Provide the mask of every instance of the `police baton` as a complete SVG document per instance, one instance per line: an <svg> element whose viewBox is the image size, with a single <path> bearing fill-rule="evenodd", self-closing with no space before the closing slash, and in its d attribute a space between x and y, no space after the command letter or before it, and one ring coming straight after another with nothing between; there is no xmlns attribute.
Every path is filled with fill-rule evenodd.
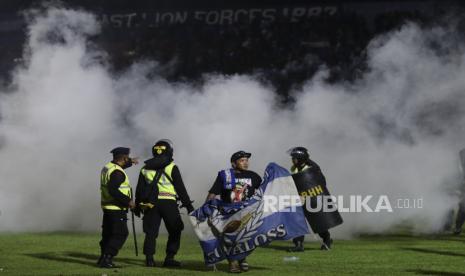
<svg viewBox="0 0 465 276"><path fill-rule="evenodd" d="M138 248L135 229L135 224L134 220L135 216L134 217L134 213L131 209L132 223L133 234L135 250L135 255L138 256Z"/></svg>
<svg viewBox="0 0 465 276"><path fill-rule="evenodd" d="M135 226L135 219L134 210L131 210L132 225L133 235L135 250L135 254L137 258L138 255L138 248L136 235ZM131 189L131 198L133 194L132 191L132 187Z"/></svg>

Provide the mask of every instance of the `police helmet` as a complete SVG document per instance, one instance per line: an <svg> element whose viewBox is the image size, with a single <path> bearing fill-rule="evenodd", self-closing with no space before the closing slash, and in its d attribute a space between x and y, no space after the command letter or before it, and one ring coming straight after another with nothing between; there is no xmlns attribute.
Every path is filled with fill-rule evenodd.
<svg viewBox="0 0 465 276"><path fill-rule="evenodd" d="M173 146L172 142L168 139L162 139L158 141L155 144L152 148L152 153L154 157L165 156L172 157L173 155Z"/></svg>
<svg viewBox="0 0 465 276"><path fill-rule="evenodd" d="M310 156L309 155L308 150L304 147L296 147L289 149L287 152L291 157L296 159L299 161L304 161L308 160Z"/></svg>

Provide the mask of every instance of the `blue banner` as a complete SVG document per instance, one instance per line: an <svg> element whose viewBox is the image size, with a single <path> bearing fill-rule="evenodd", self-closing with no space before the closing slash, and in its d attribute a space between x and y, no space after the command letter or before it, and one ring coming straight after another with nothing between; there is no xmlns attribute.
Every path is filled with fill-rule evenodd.
<svg viewBox="0 0 465 276"><path fill-rule="evenodd" d="M266 168L263 182L252 198L246 201L228 204L216 199L208 201L201 207L190 214L190 219L203 251L206 264L214 264L224 259L235 260L242 260L256 248L267 244L274 240L286 240L309 233L308 227L293 179L287 170L274 163L270 163ZM295 198L299 200L280 200Z"/></svg>

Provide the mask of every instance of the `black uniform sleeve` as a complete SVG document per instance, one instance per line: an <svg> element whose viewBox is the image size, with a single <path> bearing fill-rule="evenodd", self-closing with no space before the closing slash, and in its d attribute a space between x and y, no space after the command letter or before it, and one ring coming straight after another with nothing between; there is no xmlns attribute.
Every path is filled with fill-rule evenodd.
<svg viewBox="0 0 465 276"><path fill-rule="evenodd" d="M181 201L182 205L187 206L191 205L191 201L184 184L179 170L177 166L174 166L171 175L173 179L173 185L178 196Z"/></svg>
<svg viewBox="0 0 465 276"><path fill-rule="evenodd" d="M221 179L219 172L212 187L210 188L209 193L217 195L219 195L221 194L223 185Z"/></svg>
<svg viewBox="0 0 465 276"><path fill-rule="evenodd" d="M115 170L115 171L111 173L110 178L108 185L108 190L110 195L119 203L123 206L128 206L131 199L131 198L120 192L119 189L120 185L125 181L125 176L121 171Z"/></svg>
<svg viewBox="0 0 465 276"><path fill-rule="evenodd" d="M141 199L143 195L143 188L146 187L146 181L144 176L143 176L141 172L139 175L138 182L136 187L135 200L136 206L139 206L140 202L141 204Z"/></svg>

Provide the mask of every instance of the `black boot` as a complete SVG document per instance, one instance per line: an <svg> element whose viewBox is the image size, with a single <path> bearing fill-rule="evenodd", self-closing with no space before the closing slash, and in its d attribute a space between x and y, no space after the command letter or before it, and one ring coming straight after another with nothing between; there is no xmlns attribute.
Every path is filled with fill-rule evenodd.
<svg viewBox="0 0 465 276"><path fill-rule="evenodd" d="M291 248L290 248L286 251L291 252L303 252L304 250L304 246L302 241L298 241L296 242L295 243L295 247Z"/></svg>
<svg viewBox="0 0 465 276"><path fill-rule="evenodd" d="M146 266L149 267L155 267L155 262L153 258L153 255L146 255Z"/></svg>
<svg viewBox="0 0 465 276"><path fill-rule="evenodd" d="M115 268L115 266L112 261L113 256L108 254L104 254L106 255L103 255L103 258L100 264L100 267L103 268Z"/></svg>
<svg viewBox="0 0 465 276"><path fill-rule="evenodd" d="M181 265L182 264L178 261L174 260L174 256L172 257L170 256L169 258L168 255L165 259L164 263L163 264L164 267L180 267Z"/></svg>
<svg viewBox="0 0 465 276"><path fill-rule="evenodd" d="M330 250L332 245L333 241L332 239L328 239L323 241L323 245L319 248L322 250Z"/></svg>

